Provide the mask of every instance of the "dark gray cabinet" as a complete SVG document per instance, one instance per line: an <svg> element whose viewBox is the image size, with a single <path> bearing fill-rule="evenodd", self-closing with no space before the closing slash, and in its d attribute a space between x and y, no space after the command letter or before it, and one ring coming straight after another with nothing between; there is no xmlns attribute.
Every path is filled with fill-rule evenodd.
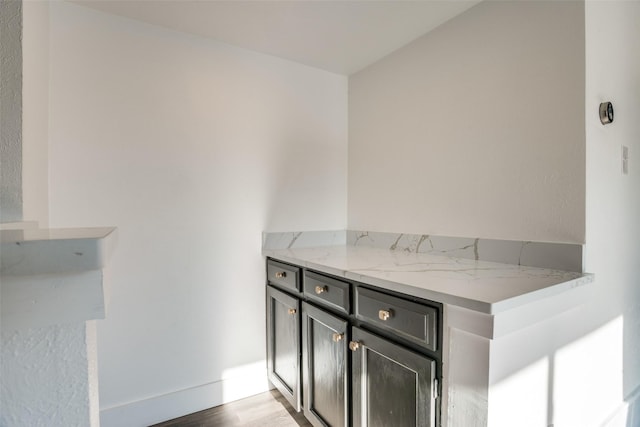
<svg viewBox="0 0 640 427"><path fill-rule="evenodd" d="M303 378L304 412L307 419L315 426L347 427L349 423L349 404L348 337L348 322L325 311L306 303L302 303Z"/></svg>
<svg viewBox="0 0 640 427"><path fill-rule="evenodd" d="M441 375L441 323L442 307L437 304L353 282L271 259L267 259L267 351L269 379L297 411L303 410L306 418L316 427L406 427L410 426L435 427L439 421L438 379Z"/></svg>
<svg viewBox="0 0 640 427"><path fill-rule="evenodd" d="M374 427L383 426L388 427L435 426L437 389L436 375L436 362L425 356L414 352L362 329L353 327L350 347L352 351L353 426L364 427Z"/></svg>
<svg viewBox="0 0 640 427"><path fill-rule="evenodd" d="M290 403L296 411L300 411L301 403L300 372L300 352L301 348L300 337L300 300L271 287L267 286L267 344L268 376L272 383Z"/></svg>

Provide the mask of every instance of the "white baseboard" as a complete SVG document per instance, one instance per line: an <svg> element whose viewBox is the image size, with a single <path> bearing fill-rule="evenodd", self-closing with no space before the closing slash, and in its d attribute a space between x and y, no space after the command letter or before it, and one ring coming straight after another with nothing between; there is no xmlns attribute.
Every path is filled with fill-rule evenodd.
<svg viewBox="0 0 640 427"><path fill-rule="evenodd" d="M249 366L235 371L233 377L187 389L114 407L102 409L100 413L100 427L146 427L164 421L172 419L264 392L270 389L264 364L260 364L260 368Z"/></svg>

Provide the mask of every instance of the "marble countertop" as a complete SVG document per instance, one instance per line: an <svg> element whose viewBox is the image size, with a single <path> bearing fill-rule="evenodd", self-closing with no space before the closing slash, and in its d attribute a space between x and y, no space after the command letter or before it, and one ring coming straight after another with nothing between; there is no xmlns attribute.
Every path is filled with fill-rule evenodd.
<svg viewBox="0 0 640 427"><path fill-rule="evenodd" d="M593 282L593 276L588 274L508 264L369 247L341 245L336 246L264 250L263 254L270 257L349 279L414 296L489 314L495 314L563 293Z"/></svg>

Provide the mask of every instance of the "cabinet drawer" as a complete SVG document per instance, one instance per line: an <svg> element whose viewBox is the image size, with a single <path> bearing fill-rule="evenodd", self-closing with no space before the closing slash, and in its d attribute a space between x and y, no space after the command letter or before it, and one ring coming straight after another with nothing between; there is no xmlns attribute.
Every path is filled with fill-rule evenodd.
<svg viewBox="0 0 640 427"><path fill-rule="evenodd" d="M300 268L272 260L267 260L267 279L270 284L273 284L295 292L300 292Z"/></svg>
<svg viewBox="0 0 640 427"><path fill-rule="evenodd" d="M388 295L384 293L361 287L356 288L356 302L355 307L356 317L360 320L383 329L389 330L410 341L432 351L437 351L437 334L438 310L435 308Z"/></svg>
<svg viewBox="0 0 640 427"><path fill-rule="evenodd" d="M342 281L325 276L309 271L305 271L303 288L305 296L325 306L346 314L350 313L350 284Z"/></svg>

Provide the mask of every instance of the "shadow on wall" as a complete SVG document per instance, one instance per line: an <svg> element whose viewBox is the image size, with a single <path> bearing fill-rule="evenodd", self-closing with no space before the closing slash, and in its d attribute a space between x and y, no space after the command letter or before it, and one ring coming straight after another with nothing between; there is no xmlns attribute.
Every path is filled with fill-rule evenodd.
<svg viewBox="0 0 640 427"><path fill-rule="evenodd" d="M513 425L514 420L528 420L522 426L552 425L561 426L591 426L640 427L640 403L636 402L624 402L623 383L624 348L623 332L625 320L622 315L594 319L587 306L569 311L517 333L498 338L494 343L501 360L495 365L491 380L492 395L496 398L494 407L501 410L490 410L490 416L497 425ZM520 399L524 392L528 399Z"/></svg>

